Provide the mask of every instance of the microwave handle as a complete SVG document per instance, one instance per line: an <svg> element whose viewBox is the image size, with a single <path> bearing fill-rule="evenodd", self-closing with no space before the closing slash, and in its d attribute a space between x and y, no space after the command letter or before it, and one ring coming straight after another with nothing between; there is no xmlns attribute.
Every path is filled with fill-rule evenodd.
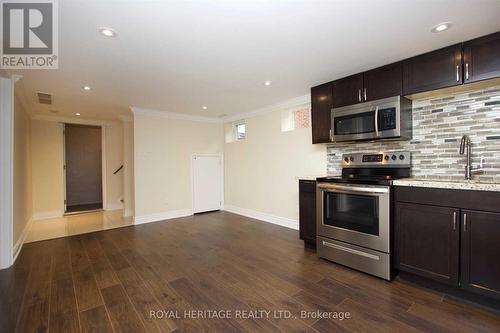
<svg viewBox="0 0 500 333"><path fill-rule="evenodd" d="M379 137L378 122L378 111L379 107L377 106L376 105L375 112L374 120L375 124L374 123L375 127L376 136Z"/></svg>

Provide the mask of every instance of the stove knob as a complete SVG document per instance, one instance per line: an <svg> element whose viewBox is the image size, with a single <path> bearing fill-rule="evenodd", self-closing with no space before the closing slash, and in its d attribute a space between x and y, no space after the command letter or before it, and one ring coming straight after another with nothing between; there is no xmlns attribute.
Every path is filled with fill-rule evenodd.
<svg viewBox="0 0 500 333"><path fill-rule="evenodd" d="M349 158L347 157L344 158L345 163L349 163Z"/></svg>
<svg viewBox="0 0 500 333"><path fill-rule="evenodd" d="M402 160L406 159L405 158L405 156L401 154L400 156L399 154L399 159Z"/></svg>
<svg viewBox="0 0 500 333"><path fill-rule="evenodd" d="M352 163L354 160L354 158L352 157L353 156L349 157L349 159Z"/></svg>
<svg viewBox="0 0 500 333"><path fill-rule="evenodd" d="M390 155L385 155L384 159L387 161L387 159L388 161L390 157L388 156Z"/></svg>
<svg viewBox="0 0 500 333"><path fill-rule="evenodd" d="M396 155L392 155L391 159L392 157L392 160L396 160L397 158L397 156Z"/></svg>

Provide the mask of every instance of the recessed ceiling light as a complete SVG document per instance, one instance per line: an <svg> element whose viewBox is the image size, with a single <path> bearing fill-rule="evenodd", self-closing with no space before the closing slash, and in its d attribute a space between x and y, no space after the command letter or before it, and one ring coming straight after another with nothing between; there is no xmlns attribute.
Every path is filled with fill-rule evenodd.
<svg viewBox="0 0 500 333"><path fill-rule="evenodd" d="M207 106L203 106L202 108L203 110L207 110L209 108Z"/></svg>
<svg viewBox="0 0 500 333"><path fill-rule="evenodd" d="M115 32L112 28L106 27L102 27L98 29L100 30L99 31L103 36L108 37L116 37L117 35L116 30Z"/></svg>
<svg viewBox="0 0 500 333"><path fill-rule="evenodd" d="M91 91L92 89L93 88L87 85L86 85L81 88L86 91Z"/></svg>
<svg viewBox="0 0 500 333"><path fill-rule="evenodd" d="M75 113L76 116L80 116L82 114L78 113Z"/></svg>
<svg viewBox="0 0 500 333"><path fill-rule="evenodd" d="M264 84L267 86L269 86L273 83L270 81L265 81Z"/></svg>
<svg viewBox="0 0 500 333"><path fill-rule="evenodd" d="M451 27L451 23L449 22L443 22L438 24L431 29L432 32L437 33L447 30Z"/></svg>

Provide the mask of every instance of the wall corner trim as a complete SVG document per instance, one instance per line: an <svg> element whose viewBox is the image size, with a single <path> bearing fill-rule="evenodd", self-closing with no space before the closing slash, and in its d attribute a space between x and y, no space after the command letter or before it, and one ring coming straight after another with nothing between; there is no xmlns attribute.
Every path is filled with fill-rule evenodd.
<svg viewBox="0 0 500 333"><path fill-rule="evenodd" d="M181 210L176 210L159 213L155 213L151 214L136 216L134 218L134 224L139 225L137 224L142 224L156 222L178 218L193 215L191 209L183 209Z"/></svg>
<svg viewBox="0 0 500 333"><path fill-rule="evenodd" d="M230 205L225 205L224 208L225 211L236 214L255 219L265 222L274 224L296 230L299 230L299 224L297 220L281 217L266 213L254 210L239 207Z"/></svg>
<svg viewBox="0 0 500 333"><path fill-rule="evenodd" d="M13 247L12 252L12 262L13 264L16 260L20 252L31 229L34 221L33 218L30 218L20 236Z"/></svg>

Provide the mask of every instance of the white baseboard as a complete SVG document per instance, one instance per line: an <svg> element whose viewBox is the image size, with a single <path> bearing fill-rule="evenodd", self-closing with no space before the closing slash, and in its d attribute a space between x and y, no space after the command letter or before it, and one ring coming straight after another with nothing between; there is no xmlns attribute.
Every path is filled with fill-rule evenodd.
<svg viewBox="0 0 500 333"><path fill-rule="evenodd" d="M33 224L33 218L30 218L20 236L13 247L12 252L12 265L15 262L20 252L28 234Z"/></svg>
<svg viewBox="0 0 500 333"><path fill-rule="evenodd" d="M40 220L52 218L58 218L63 216L63 212L59 211L47 211L45 212L37 212L33 214L33 216L32 220Z"/></svg>
<svg viewBox="0 0 500 333"><path fill-rule="evenodd" d="M161 221L176 218L188 216L192 215L192 213L191 209L185 209L183 210L178 210L152 214L143 215L134 217L134 224L141 224Z"/></svg>
<svg viewBox="0 0 500 333"><path fill-rule="evenodd" d="M107 203L105 209L106 211L119 210L123 209L123 205L122 202L118 201L118 202L111 203Z"/></svg>
<svg viewBox="0 0 500 333"><path fill-rule="evenodd" d="M296 230L299 230L299 224L297 220L281 217L266 213L249 209L234 206L230 205L225 205L224 210L229 212L248 217L260 220L266 222L278 225Z"/></svg>

